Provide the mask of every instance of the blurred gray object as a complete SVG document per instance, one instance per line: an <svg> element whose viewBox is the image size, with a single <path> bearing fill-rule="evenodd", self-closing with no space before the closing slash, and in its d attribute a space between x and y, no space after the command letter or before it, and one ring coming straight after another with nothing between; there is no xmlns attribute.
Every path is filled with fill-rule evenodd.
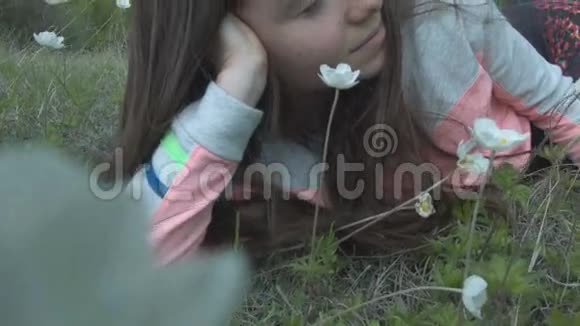
<svg viewBox="0 0 580 326"><path fill-rule="evenodd" d="M201 258L164 267L155 267L147 242L147 219L128 196L109 201L98 200L89 190L88 171L81 168L82 164L66 158L64 154L43 146L21 147L0 147L0 325L21 326L145 326L149 325L170 326L198 326L228 325L231 317L241 300L247 285L248 266L244 257L234 253L227 253L209 258Z"/></svg>

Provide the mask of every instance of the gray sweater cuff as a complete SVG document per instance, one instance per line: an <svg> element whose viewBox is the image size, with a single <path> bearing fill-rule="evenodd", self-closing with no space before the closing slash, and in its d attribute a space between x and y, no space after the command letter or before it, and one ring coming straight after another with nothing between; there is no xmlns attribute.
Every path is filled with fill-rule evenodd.
<svg viewBox="0 0 580 326"><path fill-rule="evenodd" d="M213 81L209 85L203 97L198 101L189 105L173 122L172 127L180 143L189 154L195 145L202 146L214 154L228 160L237 161L241 160L251 137L261 120L263 112L246 104L230 95Z"/></svg>

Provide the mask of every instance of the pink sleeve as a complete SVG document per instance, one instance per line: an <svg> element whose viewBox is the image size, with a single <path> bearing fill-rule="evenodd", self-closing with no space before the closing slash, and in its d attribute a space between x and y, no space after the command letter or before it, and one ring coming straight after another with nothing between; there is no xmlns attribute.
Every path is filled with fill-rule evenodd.
<svg viewBox="0 0 580 326"><path fill-rule="evenodd" d="M170 263L195 253L203 241L212 217L212 212L215 202L228 186L243 156L248 143L264 113L243 103L228 94L216 84L211 82L202 98L184 109L173 121L171 128L178 142L172 147L167 147L162 143L155 151L151 160L154 172L160 183L166 186L166 192L158 195L158 202L152 205L152 228L150 238L155 251L162 264ZM181 153L174 156L176 150Z"/></svg>
<svg viewBox="0 0 580 326"><path fill-rule="evenodd" d="M237 162L224 160L211 153L201 146L196 146L184 168L182 168L176 177L153 217L153 225L151 239L162 264L166 264L192 253L199 247L203 240L211 220L212 209L215 201L227 186L238 164Z"/></svg>

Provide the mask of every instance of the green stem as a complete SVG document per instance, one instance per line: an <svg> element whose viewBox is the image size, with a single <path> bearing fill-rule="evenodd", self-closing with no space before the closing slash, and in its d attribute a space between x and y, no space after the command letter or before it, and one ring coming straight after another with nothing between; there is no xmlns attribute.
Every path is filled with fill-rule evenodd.
<svg viewBox="0 0 580 326"><path fill-rule="evenodd" d="M331 109L327 125L322 157L322 164L325 165L327 160L328 150L331 128L339 97L340 91L339 89L336 89L333 103ZM320 210L319 201L316 201L315 208L314 218L312 231L311 248L311 254L314 249L316 237L316 231L318 223L319 212ZM321 199L322 193L322 185L324 178L324 173L326 169L319 175L318 195Z"/></svg>
<svg viewBox="0 0 580 326"><path fill-rule="evenodd" d="M490 164L488 169L486 172L485 177L483 181L480 185L479 190L471 220L469 235L466 247L466 258L464 274L464 279L468 277L471 261L471 254L473 243L473 239L477 222L477 217L479 213L481 202L483 198L483 193L490 177L493 171L493 165L495 158L496 152L492 151L490 158Z"/></svg>
<svg viewBox="0 0 580 326"><path fill-rule="evenodd" d="M387 299L395 296L407 294L420 291L441 291L462 294L462 289L434 286L423 286L421 287L411 288L391 293L375 298L371 300L354 306L340 312L323 320L318 322L313 325L323 325L334 319L361 308Z"/></svg>
<svg viewBox="0 0 580 326"><path fill-rule="evenodd" d="M343 242L356 234L377 223L396 212L417 200L418 200L422 193L427 193L443 184L445 182L452 176L448 174L448 176L436 183L420 194L412 198L392 209L388 211L375 215L362 219L341 227L336 230L339 231L361 224L368 222L370 223L364 225L350 234L339 240L339 242Z"/></svg>

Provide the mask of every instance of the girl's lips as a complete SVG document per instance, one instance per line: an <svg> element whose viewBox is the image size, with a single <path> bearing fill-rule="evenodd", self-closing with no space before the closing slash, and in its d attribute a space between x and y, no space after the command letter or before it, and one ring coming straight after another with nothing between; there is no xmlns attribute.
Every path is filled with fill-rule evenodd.
<svg viewBox="0 0 580 326"><path fill-rule="evenodd" d="M350 50L350 53L353 53L359 50L369 43L370 41L374 40L379 33L384 29L382 23L377 27L377 28L358 45Z"/></svg>

